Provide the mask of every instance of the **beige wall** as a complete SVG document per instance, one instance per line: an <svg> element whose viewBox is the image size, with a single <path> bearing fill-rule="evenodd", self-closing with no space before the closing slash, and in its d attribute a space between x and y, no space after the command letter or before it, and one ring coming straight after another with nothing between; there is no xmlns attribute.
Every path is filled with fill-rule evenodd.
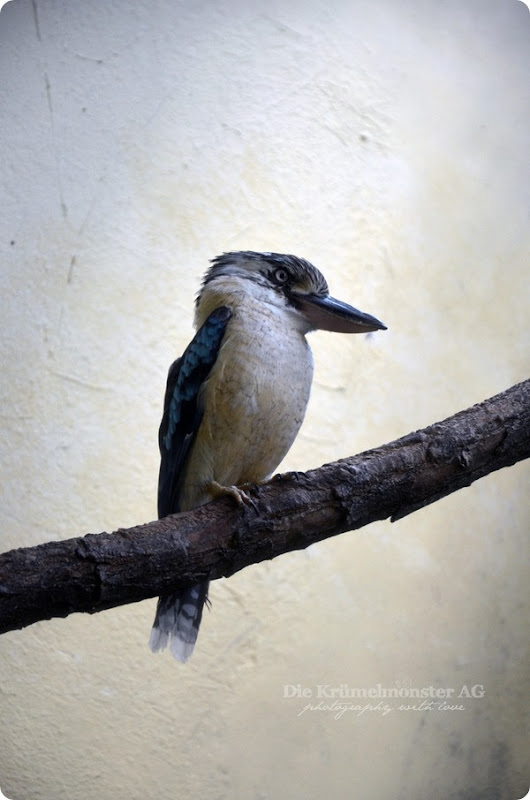
<svg viewBox="0 0 530 800"><path fill-rule="evenodd" d="M371 339L314 333L315 381L306 423L283 468L302 470L388 441L490 396L528 376L528 167L530 14L516 0L334 0L127 3L123 0L14 0L0 15L2 213L0 217L2 260L2 488L0 550L154 519L157 470L156 436L167 366L190 339L193 299L208 259L229 248L273 249L308 257L324 271L334 294L385 320L390 330ZM195 655L186 667L146 649L155 600L102 613L46 622L0 637L0 788L15 800L129 800L195 798L414 800L522 797L530 784L522 715L528 691L528 465L520 463L394 525L386 521L216 582ZM483 684L485 696L458 700L465 710L400 711L394 699L390 713L301 711L323 685L356 688L450 688ZM313 691L311 699L283 697L285 684Z"/></svg>

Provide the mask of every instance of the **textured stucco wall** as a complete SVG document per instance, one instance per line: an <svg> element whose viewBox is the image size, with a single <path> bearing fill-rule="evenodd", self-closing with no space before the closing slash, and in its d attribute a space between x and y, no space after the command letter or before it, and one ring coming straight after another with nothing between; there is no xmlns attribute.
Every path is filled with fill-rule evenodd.
<svg viewBox="0 0 530 800"><path fill-rule="evenodd" d="M154 517L158 462L156 437L167 366L190 339L193 297L209 258L229 248L271 249L306 256L324 270L334 294L384 319L390 330L368 339L314 333L315 381L306 423L283 468L305 469L395 438L496 393L527 376L529 287L528 170L530 14L517 0L344 0L220 1L14 0L0 14L2 331L1 358L2 550L146 521ZM520 463L394 525L384 522L253 568L214 585L195 656L185 668L146 649L155 600L98 614L44 622L0 638L0 788L15 800L118 800L191 798L402 799L522 797L529 783L524 713L528 689L528 466ZM355 688L484 685L484 697L464 699L464 711L403 711L354 713L300 712L308 700L282 697L286 683L316 692L318 684Z"/></svg>

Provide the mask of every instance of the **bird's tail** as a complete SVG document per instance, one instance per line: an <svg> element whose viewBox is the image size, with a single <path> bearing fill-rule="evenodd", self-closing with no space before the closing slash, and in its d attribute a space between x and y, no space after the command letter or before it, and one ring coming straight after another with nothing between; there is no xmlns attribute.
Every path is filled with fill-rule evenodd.
<svg viewBox="0 0 530 800"><path fill-rule="evenodd" d="M158 600L156 614L149 642L149 646L153 652L157 652L165 648L169 642L172 655L181 662L186 662L192 654L197 637L202 615L203 607L208 597L209 580L181 591L161 596Z"/></svg>

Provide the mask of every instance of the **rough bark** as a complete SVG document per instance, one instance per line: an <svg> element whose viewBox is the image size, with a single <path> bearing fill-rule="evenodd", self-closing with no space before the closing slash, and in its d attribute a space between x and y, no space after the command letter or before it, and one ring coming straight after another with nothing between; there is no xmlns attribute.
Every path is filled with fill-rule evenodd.
<svg viewBox="0 0 530 800"><path fill-rule="evenodd" d="M40 620L77 612L91 613L153 596L209 578L228 576L247 566L385 518L394 521L453 492L498 469L514 464L530 455L530 379L498 395L438 423L377 448L305 473L283 473L265 485L248 487L253 503L237 509L231 499L223 498L201 508L136 527L13 550L0 556L0 632L20 628Z"/></svg>

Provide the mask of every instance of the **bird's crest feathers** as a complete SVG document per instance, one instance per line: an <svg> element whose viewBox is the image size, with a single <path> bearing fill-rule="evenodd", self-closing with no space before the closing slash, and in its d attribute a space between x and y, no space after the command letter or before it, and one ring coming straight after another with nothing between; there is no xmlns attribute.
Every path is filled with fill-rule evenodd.
<svg viewBox="0 0 530 800"><path fill-rule="evenodd" d="M219 278L232 276L247 279L268 289L275 289L282 292L287 293L294 289L300 294L312 294L323 297L329 294L328 285L323 275L315 266L305 259L292 255L269 252L243 251L234 251L225 253L213 259L210 267L205 275L196 301L198 305L205 289L209 284Z"/></svg>

